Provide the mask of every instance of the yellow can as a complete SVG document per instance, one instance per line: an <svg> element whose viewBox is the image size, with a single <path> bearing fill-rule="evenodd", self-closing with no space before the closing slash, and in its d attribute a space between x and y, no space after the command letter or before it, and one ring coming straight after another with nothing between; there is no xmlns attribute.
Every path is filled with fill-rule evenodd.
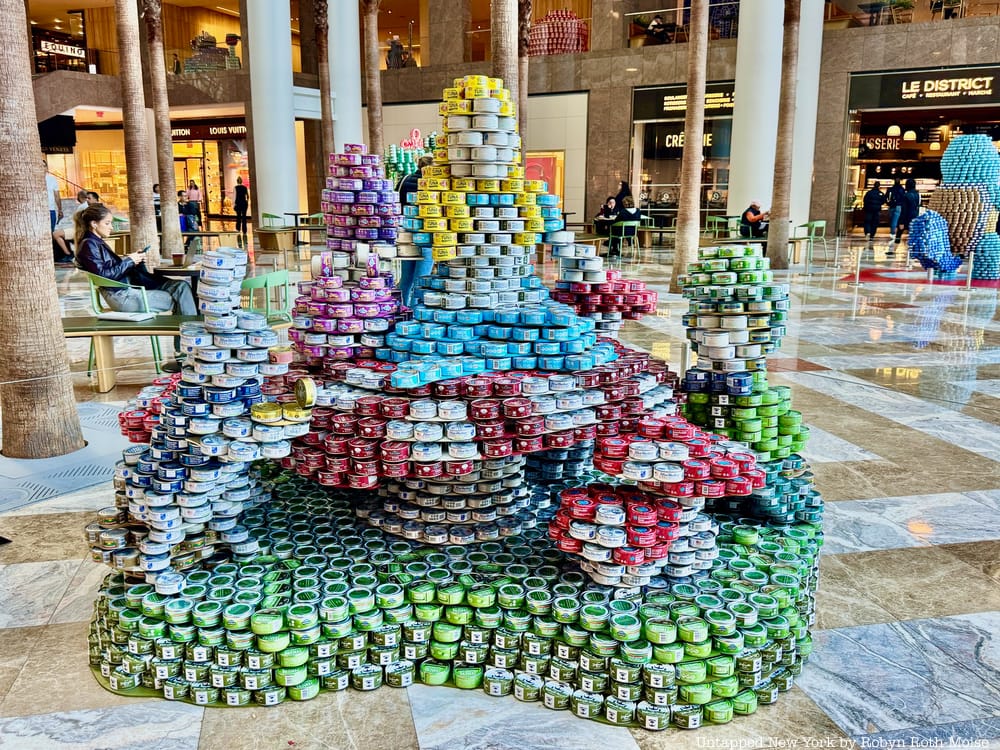
<svg viewBox="0 0 1000 750"><path fill-rule="evenodd" d="M447 114L451 114L472 113L472 102L469 100L447 100Z"/></svg>
<svg viewBox="0 0 1000 750"><path fill-rule="evenodd" d="M515 205L522 206L532 206L536 204L536 194L532 193L523 192L515 194Z"/></svg>
<svg viewBox="0 0 1000 750"><path fill-rule="evenodd" d="M446 205L464 205L466 202L466 194L462 192L452 191L446 191L441 194L442 203Z"/></svg>
<svg viewBox="0 0 1000 750"><path fill-rule="evenodd" d="M461 98L461 89L457 87L450 87L443 90L443 98L446 100L452 100Z"/></svg>
<svg viewBox="0 0 1000 750"><path fill-rule="evenodd" d="M420 190L439 191L448 190L450 180L446 177L426 177L418 178L418 189Z"/></svg>
<svg viewBox="0 0 1000 750"><path fill-rule="evenodd" d="M504 85L502 78L496 77L488 77L488 84L489 88L496 90L502 89Z"/></svg>
<svg viewBox="0 0 1000 750"><path fill-rule="evenodd" d="M525 190L530 193L541 193L546 191L546 183L542 180L525 180Z"/></svg>
<svg viewBox="0 0 1000 750"><path fill-rule="evenodd" d="M524 189L524 179L513 179L509 178L501 181L501 190L504 192L522 192Z"/></svg>
<svg viewBox="0 0 1000 750"><path fill-rule="evenodd" d="M446 216L451 219L468 218L471 216L471 207L463 204L464 205L448 205L445 210L446 212Z"/></svg>
<svg viewBox="0 0 1000 750"><path fill-rule="evenodd" d="M423 173L425 176L439 178L446 178L450 177L450 166L439 166L431 165L423 168ZM447 189L447 185L446 187L442 189Z"/></svg>
<svg viewBox="0 0 1000 750"><path fill-rule="evenodd" d="M433 246L453 246L457 244L458 238L457 234L455 232L445 231L434 232L432 241Z"/></svg>
<svg viewBox="0 0 1000 750"><path fill-rule="evenodd" d="M508 166L508 179L523 179L524 175L524 168L521 166Z"/></svg>
<svg viewBox="0 0 1000 750"><path fill-rule="evenodd" d="M453 191L466 192L474 192L476 189L476 181L472 178L457 178L453 177L451 180L451 188Z"/></svg>
<svg viewBox="0 0 1000 750"><path fill-rule="evenodd" d="M449 219L449 229L454 232L472 232L474 229L474 220L470 218Z"/></svg>
<svg viewBox="0 0 1000 750"><path fill-rule="evenodd" d="M525 229L530 232L544 232L545 226L545 220L540 217L535 218L530 218L525 221Z"/></svg>
<svg viewBox="0 0 1000 750"><path fill-rule="evenodd" d="M443 101L438 103L438 114L442 116L448 114L448 101Z"/></svg>
<svg viewBox="0 0 1000 750"><path fill-rule="evenodd" d="M423 224L424 222L423 230L428 231L439 232L447 230L447 219L443 218L425 218Z"/></svg>
<svg viewBox="0 0 1000 750"><path fill-rule="evenodd" d="M476 179L476 185L478 192L495 193L500 192L501 188L500 179Z"/></svg>
<svg viewBox="0 0 1000 750"><path fill-rule="evenodd" d="M417 190L417 204L423 204L440 203L440 193L438 192L426 190Z"/></svg>
<svg viewBox="0 0 1000 750"><path fill-rule="evenodd" d="M490 78L484 75L475 75L471 74L465 76L463 80L464 87L467 89L471 87L475 87L490 88Z"/></svg>
<svg viewBox="0 0 1000 750"><path fill-rule="evenodd" d="M457 251L455 246L434 246L432 249L432 258L436 261L444 261L453 259L457 257Z"/></svg>
<svg viewBox="0 0 1000 750"><path fill-rule="evenodd" d="M467 87L464 91L464 95L466 99L484 99L490 97L490 89L487 87L481 87L478 86L474 87Z"/></svg>
<svg viewBox="0 0 1000 750"><path fill-rule="evenodd" d="M519 204L519 211L518 213L520 218L529 219L537 218L541 217L541 207L536 205L531 205Z"/></svg>
<svg viewBox="0 0 1000 750"><path fill-rule="evenodd" d="M533 232L522 232L513 234L513 239L515 244L530 246L536 244L538 240L537 235Z"/></svg>
<svg viewBox="0 0 1000 750"><path fill-rule="evenodd" d="M501 116L514 116L515 112L514 105L509 101L502 101L498 114Z"/></svg>
<svg viewBox="0 0 1000 750"><path fill-rule="evenodd" d="M443 216L443 211L440 204L425 204L421 205L418 205L418 216L422 218L439 218Z"/></svg>

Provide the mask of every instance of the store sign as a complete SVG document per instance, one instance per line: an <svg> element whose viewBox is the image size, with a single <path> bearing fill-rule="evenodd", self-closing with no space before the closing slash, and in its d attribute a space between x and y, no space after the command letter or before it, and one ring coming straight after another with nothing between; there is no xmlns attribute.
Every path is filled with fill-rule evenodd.
<svg viewBox="0 0 1000 750"><path fill-rule="evenodd" d="M684 119L687 97L686 84L675 85L633 90L633 120L638 122L653 120ZM731 81L707 83L705 98L705 116L722 116L731 115L734 107L734 97L735 83Z"/></svg>
<svg viewBox="0 0 1000 750"><path fill-rule="evenodd" d="M408 138L405 138L400 141L400 147L404 149L423 149L423 138L420 130L416 128L412 129Z"/></svg>
<svg viewBox="0 0 1000 750"><path fill-rule="evenodd" d="M46 40L40 40L40 50L48 53L83 59L87 56L85 49L71 45L58 43Z"/></svg>
<svg viewBox="0 0 1000 750"><path fill-rule="evenodd" d="M214 140L245 136L247 132L246 125L241 123L205 123L203 124L195 124L172 128L171 133L172 139L179 140Z"/></svg>
<svg viewBox="0 0 1000 750"><path fill-rule="evenodd" d="M851 76L850 107L854 109L872 109L894 107L914 108L995 104L1000 103L1000 66L983 67L879 74L864 74Z"/></svg>
<svg viewBox="0 0 1000 750"><path fill-rule="evenodd" d="M866 145L869 150L883 150L890 151L899 149L902 143L901 138L897 137L880 136L878 137L862 137L862 142Z"/></svg>
<svg viewBox="0 0 1000 750"><path fill-rule="evenodd" d="M681 157L686 138L683 121L646 124L644 138L643 155L645 159L677 159ZM716 118L705 121L705 130L703 136L704 154L706 158L726 158L730 157L732 120L728 118Z"/></svg>

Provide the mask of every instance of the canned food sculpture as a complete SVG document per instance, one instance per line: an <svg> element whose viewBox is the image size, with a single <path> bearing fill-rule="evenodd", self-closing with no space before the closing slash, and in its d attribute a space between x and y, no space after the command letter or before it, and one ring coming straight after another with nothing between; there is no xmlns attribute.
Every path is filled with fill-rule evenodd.
<svg viewBox="0 0 1000 750"><path fill-rule="evenodd" d="M179 377L159 379L123 418L123 428L135 442L116 471L116 503L87 528L96 556L114 566L95 604L90 656L95 673L111 691L212 705L268 705L311 699L324 691L404 687L417 681L504 696L620 726L691 729L752 713L791 687L811 649L822 505L798 451L807 433L785 390L766 386L764 355L779 337L788 291L772 282L756 249L705 251L689 282L692 335L704 365L686 374L688 421L677 413L676 376L648 357L598 335L615 330L615 317L595 321L550 298L533 272L532 257L539 240L559 251L564 283L610 288L562 291L615 296L605 301L625 318L650 301L602 268L599 259L574 245L545 186L523 181L513 105L500 80L468 75L445 92L443 135L398 240L432 247L439 265L410 321L390 310L391 280L376 267L344 278L331 272L299 287L292 349L220 293L203 325L184 331L191 363ZM383 330L340 331L338 304L362 320L385 319ZM356 336L330 342L304 336Z"/></svg>

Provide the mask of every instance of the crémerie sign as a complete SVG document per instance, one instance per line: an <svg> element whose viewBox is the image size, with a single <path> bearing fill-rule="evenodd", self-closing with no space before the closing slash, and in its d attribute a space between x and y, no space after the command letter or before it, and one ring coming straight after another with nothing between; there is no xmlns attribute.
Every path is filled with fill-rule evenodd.
<svg viewBox="0 0 1000 750"><path fill-rule="evenodd" d="M934 108L952 106L972 106L1000 104L1000 66L978 67L851 75L850 109L913 108Z"/></svg>
<svg viewBox="0 0 1000 750"><path fill-rule="evenodd" d="M633 121L638 122L647 121L684 119L686 107L686 84L634 89L633 94ZM731 81L710 82L706 85L705 106L706 117L733 116L735 82Z"/></svg>

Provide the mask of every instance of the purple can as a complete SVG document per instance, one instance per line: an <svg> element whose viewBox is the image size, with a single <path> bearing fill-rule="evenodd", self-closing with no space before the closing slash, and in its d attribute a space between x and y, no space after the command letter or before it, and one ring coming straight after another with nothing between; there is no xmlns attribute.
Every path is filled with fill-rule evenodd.
<svg viewBox="0 0 1000 750"><path fill-rule="evenodd" d="M327 316L339 319L351 318L354 313L354 306L350 304L329 304L326 307Z"/></svg>
<svg viewBox="0 0 1000 750"><path fill-rule="evenodd" d="M364 321L359 318L353 317L346 317L338 321L338 333L360 333L364 331Z"/></svg>
<svg viewBox="0 0 1000 750"><path fill-rule="evenodd" d="M334 318L318 317L313 319L313 330L315 331L327 333L333 333L337 331L338 325L338 320Z"/></svg>
<svg viewBox="0 0 1000 750"><path fill-rule="evenodd" d="M371 229L357 228L354 232L355 237L360 240L371 240L378 239L380 230L376 229Z"/></svg>
<svg viewBox="0 0 1000 750"><path fill-rule="evenodd" d="M377 317L379 314L379 305L375 303L366 303L358 302L354 307L355 315L360 318L366 318Z"/></svg>
<svg viewBox="0 0 1000 750"><path fill-rule="evenodd" d="M346 303L351 301L351 290L344 288L326 289L327 297L327 301L330 303Z"/></svg>

